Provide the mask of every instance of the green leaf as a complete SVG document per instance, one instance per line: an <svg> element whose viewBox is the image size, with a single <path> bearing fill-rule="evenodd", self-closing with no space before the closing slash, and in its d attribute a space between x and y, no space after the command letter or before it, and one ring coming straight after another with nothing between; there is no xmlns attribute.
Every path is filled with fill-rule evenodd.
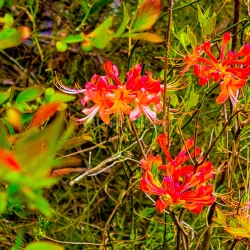
<svg viewBox="0 0 250 250"><path fill-rule="evenodd" d="M41 196L41 192L42 193L40 189L35 191L31 189L30 190L26 189L22 190L24 191L23 194L27 197L25 198L29 200L28 201L27 203L30 209L38 209L43 215L47 217L51 216L51 210L49 205L47 201Z"/></svg>
<svg viewBox="0 0 250 250"><path fill-rule="evenodd" d="M1 9L4 5L4 0L0 0L0 7Z"/></svg>
<svg viewBox="0 0 250 250"><path fill-rule="evenodd" d="M197 42L196 37L192 31L187 24L187 34L190 42L193 49L197 46Z"/></svg>
<svg viewBox="0 0 250 250"><path fill-rule="evenodd" d="M110 16L90 34L87 36L92 37L100 36L99 35L100 33L105 30L106 31L108 30L112 23L113 18L114 17Z"/></svg>
<svg viewBox="0 0 250 250"><path fill-rule="evenodd" d="M64 38L63 38L61 42L64 43L76 43L84 41L85 38L83 33L82 33L78 35L74 35L72 34Z"/></svg>
<svg viewBox="0 0 250 250"><path fill-rule="evenodd" d="M7 28L11 27L14 23L14 19L13 19L12 15L11 15L7 13L6 13L4 17L4 29Z"/></svg>
<svg viewBox="0 0 250 250"><path fill-rule="evenodd" d="M154 24L157 20L160 14L161 10L161 1L159 0L145 0L142 4L139 9L139 12L137 17L132 31L134 32L146 30L151 29Z"/></svg>
<svg viewBox="0 0 250 250"><path fill-rule="evenodd" d="M32 111L32 107L28 104L25 102L21 103L16 103L13 105L14 106L12 107L17 109L22 113L26 111Z"/></svg>
<svg viewBox="0 0 250 250"><path fill-rule="evenodd" d="M178 32L176 36L179 40L183 47L186 49L186 48L190 43L189 37L185 31L184 32L185 28L185 27L183 28Z"/></svg>
<svg viewBox="0 0 250 250"><path fill-rule="evenodd" d="M156 213L156 211L155 207L151 207L153 208L145 208L139 212L140 215L144 217L148 217L151 216L155 211Z"/></svg>
<svg viewBox="0 0 250 250"><path fill-rule="evenodd" d="M204 35L210 35L212 32L214 28L214 22L216 17L216 13L213 13L213 14L210 18L206 19L206 20L203 25L203 31Z"/></svg>
<svg viewBox="0 0 250 250"><path fill-rule="evenodd" d="M124 13L123 16L123 20L119 28L116 33L117 38L118 37L125 31L127 24L129 20L129 15L126 7L124 3L123 4L123 9Z"/></svg>
<svg viewBox="0 0 250 250"><path fill-rule="evenodd" d="M112 0L95 0L92 6L91 5L91 9L89 13L91 15L100 10L108 4L112 2Z"/></svg>
<svg viewBox="0 0 250 250"><path fill-rule="evenodd" d="M8 101L8 97L9 98L11 94L12 88L9 88L8 90L4 92L0 92L0 104L4 103L7 99Z"/></svg>
<svg viewBox="0 0 250 250"><path fill-rule="evenodd" d="M195 92L194 87L192 86L189 97L186 103L185 102L185 106L187 111L191 109L189 108L195 107L197 104L199 99L199 95Z"/></svg>
<svg viewBox="0 0 250 250"><path fill-rule="evenodd" d="M58 180L53 178L47 177L49 178L36 178L32 177L27 180L26 179L25 185L29 187L29 188L36 189L44 188L48 188L57 183Z"/></svg>
<svg viewBox="0 0 250 250"><path fill-rule="evenodd" d="M7 28L0 32L0 50L13 47L20 45L23 41L25 39L28 37L29 37L30 31L30 29L26 27L22 26L21 28L17 30L12 28Z"/></svg>
<svg viewBox="0 0 250 250"><path fill-rule="evenodd" d="M15 183L10 183L7 189L8 196L13 196L16 192L20 190L20 185ZM14 176L16 174L14 173L10 173Z"/></svg>
<svg viewBox="0 0 250 250"><path fill-rule="evenodd" d="M40 210L42 214L45 214L43 215L47 217L51 216L51 210L49 205L45 198L41 197L43 196L37 195L35 201L36 208Z"/></svg>
<svg viewBox="0 0 250 250"><path fill-rule="evenodd" d="M0 192L0 214L4 212L6 208L7 204L7 193L5 192Z"/></svg>
<svg viewBox="0 0 250 250"><path fill-rule="evenodd" d="M55 93L55 90L52 88L47 88L44 93L45 102L47 103L50 101L51 95L52 97Z"/></svg>
<svg viewBox="0 0 250 250"><path fill-rule="evenodd" d="M28 113L26 114L22 114L21 119L22 123L26 123L30 121L31 121L32 117L33 119L33 114Z"/></svg>
<svg viewBox="0 0 250 250"><path fill-rule="evenodd" d="M46 250L44 249L49 250L64 250L64 247L55 244L50 242L35 242L30 244L24 249L27 250Z"/></svg>
<svg viewBox="0 0 250 250"><path fill-rule="evenodd" d="M226 218L221 210L217 207L216 208L215 207L218 218L213 218L213 220L225 227L227 227Z"/></svg>
<svg viewBox="0 0 250 250"><path fill-rule="evenodd" d="M210 10L211 6L209 6L209 7L205 12L203 16L204 21L206 19L207 19L210 13Z"/></svg>
<svg viewBox="0 0 250 250"><path fill-rule="evenodd" d="M98 49L104 49L106 47L110 40L110 36L107 32L106 30L103 30L98 33L98 36L92 38L92 41L91 39L93 46L94 46Z"/></svg>
<svg viewBox="0 0 250 250"><path fill-rule="evenodd" d="M28 0L28 6L31 14L33 15L34 14L33 7L34 0Z"/></svg>
<svg viewBox="0 0 250 250"><path fill-rule="evenodd" d="M87 13L89 9L88 5L85 1L81 1L81 5L85 14Z"/></svg>
<svg viewBox="0 0 250 250"><path fill-rule="evenodd" d="M204 18L201 7L199 7L201 6L197 4L197 10L198 16L198 20L200 23L204 22Z"/></svg>
<svg viewBox="0 0 250 250"><path fill-rule="evenodd" d="M57 41L56 43L56 47L58 51L62 52L66 51L68 47L66 43L62 41Z"/></svg>
<svg viewBox="0 0 250 250"><path fill-rule="evenodd" d="M65 148L65 143L72 141L74 139L69 139L75 130L75 127L76 125L74 121L70 121L68 125L67 123L67 128L66 130L60 138L57 144L57 150L59 150L63 148L64 150ZM80 137L83 137L84 133L83 135ZM92 141L91 139L90 141Z"/></svg>
<svg viewBox="0 0 250 250"><path fill-rule="evenodd" d="M1 123L0 124L0 139L1 137L0 144L0 148L7 148L7 131L5 126Z"/></svg>
<svg viewBox="0 0 250 250"><path fill-rule="evenodd" d="M50 97L50 102L68 102L74 100L76 97L72 95L70 95L63 93L58 93L60 92L56 93Z"/></svg>
<svg viewBox="0 0 250 250"><path fill-rule="evenodd" d="M16 33L16 29L12 28L8 28L3 30L0 32L0 40L7 40L8 38Z"/></svg>
<svg viewBox="0 0 250 250"><path fill-rule="evenodd" d="M36 85L34 86L28 87L28 88L21 92L19 94L16 99L16 103L29 102L34 100L38 97L42 95L44 91L44 88L41 86Z"/></svg>
<svg viewBox="0 0 250 250"><path fill-rule="evenodd" d="M250 238L250 234L246 229L231 227L227 227L225 228L224 229L224 230L231 234L232 234L237 237L245 237Z"/></svg>
<svg viewBox="0 0 250 250"><path fill-rule="evenodd" d="M145 33L137 33L129 34L129 36L130 36L134 39L139 39L154 43L160 43L164 40L156 34L148 32L143 32Z"/></svg>
<svg viewBox="0 0 250 250"><path fill-rule="evenodd" d="M6 0L6 5L10 7L14 6L13 5L13 0L8 0L7 2Z"/></svg>

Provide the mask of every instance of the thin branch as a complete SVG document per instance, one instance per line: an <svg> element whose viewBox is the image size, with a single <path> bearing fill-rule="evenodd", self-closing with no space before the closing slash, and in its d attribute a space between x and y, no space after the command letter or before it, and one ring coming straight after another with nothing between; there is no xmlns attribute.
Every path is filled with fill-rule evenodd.
<svg viewBox="0 0 250 250"><path fill-rule="evenodd" d="M164 73L164 82L163 101L163 122L164 120L163 126L163 130L164 134L167 134L167 120L166 122L167 116L167 112L166 108L167 104L167 85L168 67L169 52L170 42L170 32L172 20L173 2L173 0L169 0L168 13L168 22L166 34L166 50L165 54ZM169 138L169 133L168 135L168 140Z"/></svg>
<svg viewBox="0 0 250 250"><path fill-rule="evenodd" d="M220 138L226 129L227 127L231 122L235 115L236 116L239 112L243 111L240 109L238 110L231 115L228 120L225 124L221 131L217 137L215 139L206 153L203 159L199 164L200 165L204 163L209 154L213 148L214 146Z"/></svg>
<svg viewBox="0 0 250 250"><path fill-rule="evenodd" d="M181 232L183 236L183 246L184 250L189 250L189 241L188 234L184 229L181 224L181 223L178 218L173 211L169 211L171 217L174 223Z"/></svg>
<svg viewBox="0 0 250 250"><path fill-rule="evenodd" d="M235 0L234 11L234 24L235 24L239 22L240 8L241 4L241 0ZM233 37L232 44L232 51L234 51L236 49L237 45L237 35L236 35ZM237 25L233 27L233 34L236 34L237 33L238 29L238 25Z"/></svg>

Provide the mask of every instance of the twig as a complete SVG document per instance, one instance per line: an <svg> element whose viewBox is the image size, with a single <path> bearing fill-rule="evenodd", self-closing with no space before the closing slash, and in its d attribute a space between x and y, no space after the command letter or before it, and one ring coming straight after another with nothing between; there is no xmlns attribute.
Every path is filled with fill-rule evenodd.
<svg viewBox="0 0 250 250"><path fill-rule="evenodd" d="M94 149L107 143L114 140L118 139L118 136L115 136L111 138L107 141L106 140L98 144L96 144L96 145L86 149L80 150L76 152L66 155L63 156L57 159L60 159L68 157L75 155L79 155L78 154L86 152Z"/></svg>
<svg viewBox="0 0 250 250"><path fill-rule="evenodd" d="M169 0L168 3L169 4L168 9L168 22L166 34L166 50L165 54L164 73L164 81L163 100L163 131L166 136L167 135L169 141L169 133L167 134L167 120L166 122L167 114L166 110L167 102L167 84L168 66L169 53L170 41L170 32L172 20L173 2L173 0Z"/></svg>
<svg viewBox="0 0 250 250"><path fill-rule="evenodd" d="M231 122L235 115L237 115L240 111L241 113L242 109L240 109L238 110L231 115L228 120L225 124L218 136L217 136L209 148L205 155L203 159L199 164L199 165L203 164L211 151L216 143L222 135L225 130L227 127Z"/></svg>
<svg viewBox="0 0 250 250"><path fill-rule="evenodd" d="M181 232L182 233L184 238L183 243L183 247L185 250L189 250L189 241L187 232L185 231L180 222L178 218L173 211L169 211L171 217L173 221L177 227Z"/></svg>
<svg viewBox="0 0 250 250"><path fill-rule="evenodd" d="M102 167L106 164L110 162L118 159L122 157L122 153L126 151L132 147L139 142L141 141L144 136L147 131L148 130L145 130L141 137L142 138L138 138L138 141L133 142L133 143L121 151L111 157L100 163L100 164L93 168L89 170L88 170L81 175L79 176L75 179L70 182L70 185L72 185L78 182L84 177L90 174L94 174L97 171L102 171ZM83 152L83 151L84 150L80 151ZM112 167L111 166L107 166L110 167ZM88 151L90 150L89 148ZM79 150L78 153L80 152ZM113 166L114 164L111 165ZM99 143L98 145L100 145Z"/></svg>

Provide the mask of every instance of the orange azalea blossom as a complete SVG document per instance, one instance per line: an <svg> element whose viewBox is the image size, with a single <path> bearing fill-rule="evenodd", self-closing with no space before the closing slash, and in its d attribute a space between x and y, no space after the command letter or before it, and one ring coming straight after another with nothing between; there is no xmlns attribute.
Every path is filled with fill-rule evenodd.
<svg viewBox="0 0 250 250"><path fill-rule="evenodd" d="M241 79L237 80L235 78L233 75L227 75L224 77L224 81L221 82L220 85L221 92L220 93L216 100L217 103L220 104L224 103L229 97L234 107L237 103L238 102L237 98L240 87L241 88L246 84L246 80Z"/></svg>
<svg viewBox="0 0 250 250"><path fill-rule="evenodd" d="M168 165L162 166L162 158L158 156L149 155L146 161L145 159L140 161L142 167L145 171L140 184L140 188L143 192L155 195L159 197L156 202L156 208L159 213L163 212L168 206L181 205L192 213L199 214L202 210L203 206L209 206L213 204L215 198L212 196L213 190L213 185L205 183L214 176L211 172L212 170L212 162L205 162L197 168L195 173L195 166L180 166L185 162L192 157L194 152L190 153L190 158L185 152L193 147L193 139L186 141L185 145L175 159L171 157L164 143L166 140L165 135L160 135L157 139L157 141L169 161ZM162 181L159 181L159 171L164 169ZM200 154L200 149L198 149L196 153Z"/></svg>
<svg viewBox="0 0 250 250"><path fill-rule="evenodd" d="M187 64L185 68L180 72L183 74L188 71L191 66L194 66L194 75L199 78L199 83L202 87L204 85L211 79L216 82L222 80L220 83L221 89L224 92L217 98L216 102L219 104L223 103L230 97L231 101L234 106L237 104L237 100L238 90L246 84L246 80L250 73L250 44L245 45L237 52L229 51L226 55L225 52L231 39L229 31L222 36L222 44L220 54L218 60L212 53L210 49L212 44L208 41L194 49L193 55L189 55L185 56L185 60ZM203 52L210 58L200 57ZM223 84L228 86L222 86ZM230 85L230 88L227 87ZM227 88L227 91L224 90Z"/></svg>
<svg viewBox="0 0 250 250"><path fill-rule="evenodd" d="M118 77L119 73L117 67L110 62L112 61L108 61L104 64L104 68L107 74L106 76L102 76L94 75L91 80L85 84L85 89L80 89L77 85L77 89L72 89L65 86L59 81L56 82L56 86L65 93L72 94L82 94L81 103L85 108L88 103L94 103L93 107L83 109L82 112L88 116L81 118L72 118L79 123L85 122L87 123L98 113L103 122L110 125L110 115L117 114L122 124L125 115L129 116L131 121L137 120L142 113L153 123L161 123L156 114L162 110L162 104L161 100L162 88L160 84L160 80L156 80L152 77L151 72L145 72L148 74L141 77L142 66L139 64L133 67L127 74L127 80L124 85Z"/></svg>

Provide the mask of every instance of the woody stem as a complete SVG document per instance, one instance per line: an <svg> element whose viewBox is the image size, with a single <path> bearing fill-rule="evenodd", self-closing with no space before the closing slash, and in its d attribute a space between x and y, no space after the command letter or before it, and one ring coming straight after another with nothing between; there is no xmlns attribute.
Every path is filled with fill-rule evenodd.
<svg viewBox="0 0 250 250"><path fill-rule="evenodd" d="M241 4L241 0L235 0L234 7L234 24L238 23L239 22L240 8ZM232 51L234 51L236 49L237 45L237 36L236 34L238 30L238 25L237 25L233 27L233 33L234 37L233 35L232 46Z"/></svg>
<svg viewBox="0 0 250 250"><path fill-rule="evenodd" d="M164 73L164 84L163 103L163 130L164 134L167 134L167 131L168 133L168 140L169 138L169 131L168 131L167 130L167 122L166 124L167 116L167 106L169 111L169 103L167 104L167 85L168 67L169 52L170 38L170 32L172 20L173 2L173 0L169 0L168 13L168 22L166 34L166 50L165 54ZM168 129L169 130L169 127Z"/></svg>

